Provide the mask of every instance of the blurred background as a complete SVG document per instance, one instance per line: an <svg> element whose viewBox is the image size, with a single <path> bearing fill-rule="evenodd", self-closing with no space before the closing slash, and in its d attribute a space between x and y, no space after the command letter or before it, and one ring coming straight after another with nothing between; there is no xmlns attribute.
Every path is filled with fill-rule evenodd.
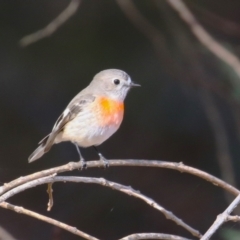
<svg viewBox="0 0 240 240"><path fill-rule="evenodd" d="M184 3L204 29L215 39L212 44L213 48L219 45L226 50L220 60L217 54L221 49L217 48L216 53L211 52L207 46L198 41L207 37L202 33L197 38L193 33L189 24L183 21L169 0L140 0L136 1L120 0L116 1L108 0L72 0L76 12L50 36L26 46L26 36L44 28L69 6L70 0L42 0L14 1L0 0L0 7L0 154L0 180L2 184L24 175L77 160L78 156L75 147L69 143L58 144L39 161L28 165L27 158L44 136L49 133L54 123L71 99L83 88L87 85L95 74L103 69L116 68L126 71L134 81L142 85L141 89L133 89L126 99L126 109L124 121L119 131L99 148L107 159L153 159L180 162L208 172L237 187L240 183L240 64L229 57L240 56L240 2L236 0L227 1L221 0L186 0ZM53 185L54 193L54 205L50 213L46 211L48 198L45 185L30 189L11 198L9 202L51 217L78 228L100 239L117 239L132 233L153 232L174 234L194 239L188 232L166 218L159 212L139 200L121 193L99 186L83 184L58 183ZM103 177L109 180L129 185L150 197L204 234L217 216L225 209L233 198L212 184L194 176L171 170L134 167L112 167L106 170L98 169L71 172L64 175ZM32 240L74 240L80 238L61 229L35 219L0 208L0 225L17 239ZM230 222L222 227L211 239L229 240L240 239L239 227L237 223ZM82 150L86 160L98 159L93 149L89 148Z"/></svg>

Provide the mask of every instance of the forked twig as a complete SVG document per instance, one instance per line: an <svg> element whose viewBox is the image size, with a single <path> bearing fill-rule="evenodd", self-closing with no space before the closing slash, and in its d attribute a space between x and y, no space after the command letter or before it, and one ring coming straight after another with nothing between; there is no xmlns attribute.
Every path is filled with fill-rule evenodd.
<svg viewBox="0 0 240 240"><path fill-rule="evenodd" d="M232 68L239 78L240 78L240 61L236 55L235 55L226 48L223 46L218 42L204 29L191 12L182 0L167 0L167 3L176 11L177 11L182 20L187 24L192 32L199 41L210 51L216 56ZM240 82L239 79L232 78L233 84L238 87L240 86Z"/></svg>
<svg viewBox="0 0 240 240"><path fill-rule="evenodd" d="M212 176L212 175L198 169L185 165L181 161L180 163L154 160L135 160L131 159L125 160L119 160L108 160L110 167L115 167L119 166L126 167L153 167L170 169L175 170L193 175L194 175L210 182L215 185L220 187L227 191L236 196L240 193L240 191L236 188L216 177ZM52 168L38 172L19 178L7 183L0 187L0 195L6 192L15 187L25 183L32 180L52 175L53 174L57 174L63 172L79 169L82 167L80 162L69 162L69 163L61 166ZM105 167L100 161L99 161L87 161L87 168Z"/></svg>
<svg viewBox="0 0 240 240"><path fill-rule="evenodd" d="M209 240L210 238L224 222L228 221L230 213L235 209L240 202L240 193L234 200L222 214L218 215L216 220L215 221L205 234L202 236L201 240Z"/></svg>
<svg viewBox="0 0 240 240"><path fill-rule="evenodd" d="M46 170L41 171L24 177L21 177L9 183L3 185L0 189L0 202L5 200L20 191L24 191L27 188L33 187L45 183L54 182L53 179L60 179L65 181L64 177L55 177L56 174L62 172L71 171L75 169L81 169L81 162L71 162L62 166L53 168ZM232 194L236 195L240 194L239 190L219 179L207 173L197 169L187 166L182 163L160 161L154 160L134 160L131 159L127 160L109 160L109 167L117 166L152 167L157 167L171 169L191 174L206 180L226 190ZM140 197L139 198L145 201L160 211L164 212L161 206L155 204L152 199L146 197L145 199ZM103 164L99 161L87 161L87 168L96 167L103 167ZM123 192L132 194L133 193L130 188L126 188ZM106 184L106 180L95 180L100 182L102 185ZM141 194L137 190L135 194ZM114 188L110 185L107 186ZM167 211L164 213L168 213ZM86 177L85 180L86 183ZM83 181L83 179L80 180Z"/></svg>
<svg viewBox="0 0 240 240"><path fill-rule="evenodd" d="M61 228L74 234L89 240L100 240L96 238L79 230L75 227L72 227L64 223L60 222L56 220L42 215L22 207L17 206L6 202L1 202L0 207L22 214L27 215L51 224ZM151 239L172 240L191 240L189 239L174 235L158 233L139 233L137 234L132 234L123 238L119 239L122 240L130 240L147 239Z"/></svg>
<svg viewBox="0 0 240 240"><path fill-rule="evenodd" d="M124 193L142 200L152 207L163 213L167 219L169 219L173 221L178 225L182 227L192 234L194 236L201 237L201 234L196 230L185 223L171 212L167 210L161 206L152 199L142 194L138 191L135 190L130 187L101 178L83 177L57 176L53 175L51 176L45 177L34 180L21 185L11 190L4 194L0 197L0 201L4 201L20 192L24 191L27 189L40 185L48 183L61 182L75 182L92 183L101 185Z"/></svg>

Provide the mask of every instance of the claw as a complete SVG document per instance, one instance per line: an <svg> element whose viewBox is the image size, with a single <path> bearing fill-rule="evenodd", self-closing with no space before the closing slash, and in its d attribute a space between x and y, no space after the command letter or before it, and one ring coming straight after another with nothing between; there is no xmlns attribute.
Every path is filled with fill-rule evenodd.
<svg viewBox="0 0 240 240"><path fill-rule="evenodd" d="M79 162L81 163L81 169L78 170L88 169L87 168L87 163L86 162L82 157Z"/></svg>
<svg viewBox="0 0 240 240"><path fill-rule="evenodd" d="M100 153L99 154L100 160L103 164L105 169L107 169L109 167L109 163L107 159Z"/></svg>

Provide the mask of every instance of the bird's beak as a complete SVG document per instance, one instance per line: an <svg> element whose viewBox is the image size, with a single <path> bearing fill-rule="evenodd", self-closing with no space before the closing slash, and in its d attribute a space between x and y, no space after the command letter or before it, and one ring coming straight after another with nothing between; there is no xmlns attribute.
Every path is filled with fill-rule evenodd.
<svg viewBox="0 0 240 240"><path fill-rule="evenodd" d="M137 87L141 87L141 85L133 82L131 82L129 86L130 88Z"/></svg>

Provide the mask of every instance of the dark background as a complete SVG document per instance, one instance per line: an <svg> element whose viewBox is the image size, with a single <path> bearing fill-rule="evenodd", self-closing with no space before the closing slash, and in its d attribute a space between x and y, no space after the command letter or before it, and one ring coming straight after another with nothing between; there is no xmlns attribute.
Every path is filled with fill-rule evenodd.
<svg viewBox="0 0 240 240"><path fill-rule="evenodd" d="M103 69L116 68L126 71L134 81L141 84L141 88L132 90L126 100L126 109L124 121L119 131L99 148L108 159L154 159L180 162L200 169L223 179L223 170L218 159L224 159L222 150L227 148L227 158L235 170L230 174L235 177L237 188L240 180L239 115L240 85L232 83L240 81L232 69L207 50L192 34L188 27L164 0L155 1L139 0L134 2L142 15L158 31L159 37L154 45L151 36L138 29L124 14L115 1L109 0L83 0L77 13L62 26L51 36L24 48L18 44L21 38L46 26L68 6L69 0L42 0L16 1L0 0L0 146L0 180L2 184L21 176L79 159L73 144L65 143L57 145L39 161L28 165L27 158L36 147L39 140L49 133L55 121L72 97L88 84L94 75ZM192 238L190 234L166 218L159 212L137 199L101 186L82 184L54 184L54 206L50 213L46 211L47 200L46 185L28 190L8 200L12 203L22 206L64 222L101 239L117 239L132 233L149 232L169 233ZM106 170L92 169L68 173L68 175L101 177L124 184L129 185L150 197L192 226L204 233L217 217L229 204L222 190L205 181L194 176L171 170L133 167L112 167ZM240 2L236 0L227 1L219 0L189 0L185 2L200 22L213 37L236 55L240 55ZM0 225L18 239L31 240L72 240L80 238L63 230L35 219L0 208ZM224 225L212 239L240 239L238 223L229 223ZM82 150L85 158L89 160L98 158L92 148ZM227 140L221 146L221 139Z"/></svg>

